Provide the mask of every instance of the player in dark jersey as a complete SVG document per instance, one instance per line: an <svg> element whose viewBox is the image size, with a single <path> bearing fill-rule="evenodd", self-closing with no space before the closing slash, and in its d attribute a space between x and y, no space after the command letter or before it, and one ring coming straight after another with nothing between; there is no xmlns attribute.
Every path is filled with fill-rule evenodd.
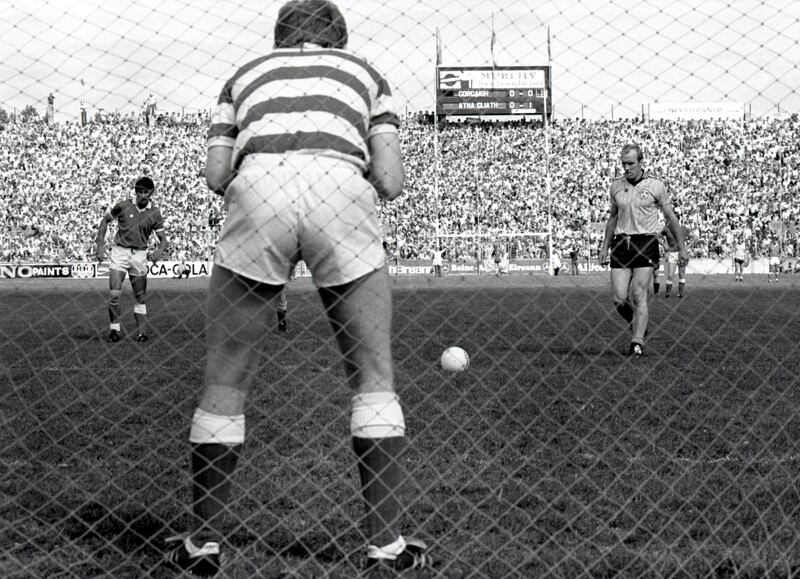
<svg viewBox="0 0 800 579"><path fill-rule="evenodd" d="M110 330L108 338L109 342L118 342L121 337L121 328L120 319L122 286L127 273L130 275L130 283L135 297L134 314L138 330L137 341L144 342L148 340L146 320L147 261L157 262L167 247L167 240L160 210L151 204L150 199L155 190L155 183L148 177L142 177L135 182L135 200L122 200L104 215L99 224L96 241L96 257L98 261L103 261L105 254L104 246L108 223L115 220L118 226L110 256L108 309L110 320ZM147 253L149 238L154 233L158 236L159 246L151 255Z"/></svg>
<svg viewBox="0 0 800 579"><path fill-rule="evenodd" d="M193 516L188 535L179 539L166 558L171 566L198 574L215 575L220 569L220 546L225 535L221 521L230 503L232 477L245 437L245 402L253 382L259 342L267 335L271 309L301 257L311 272L343 356L346 378L353 391L350 410L350 436L356 457L365 509L366 558L370 565L390 566L394 572L427 565L426 543L400 534L401 493L406 477L400 457L405 445L405 417L395 388L391 350L391 290L375 200L391 201L403 193L404 171L397 129L400 121L387 82L368 62L346 50L348 31L338 7L326 0L293 0L281 6L275 27L274 51L241 67L224 85L209 128L207 143L206 178L210 190L225 196L226 217L216 248L210 286L205 384L190 428ZM329 393L324 390L316 394L323 400Z"/></svg>

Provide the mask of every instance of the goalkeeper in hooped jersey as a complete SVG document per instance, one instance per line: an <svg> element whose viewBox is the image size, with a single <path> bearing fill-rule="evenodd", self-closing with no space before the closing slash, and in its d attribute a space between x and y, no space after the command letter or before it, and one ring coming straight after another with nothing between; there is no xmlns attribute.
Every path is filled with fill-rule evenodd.
<svg viewBox="0 0 800 579"><path fill-rule="evenodd" d="M230 503L233 473L245 438L245 406L259 354L257 346L267 334L273 306L300 258L307 264L323 302L344 359L345 376L354 393L350 411L350 430L366 511L364 522L367 562L400 570L424 566L430 561L425 542L400 534L401 490L406 477L400 459L405 443L405 419L394 384L391 350L391 294L376 204L379 198L390 202L401 194L404 176L398 131L399 120L387 81L366 61L345 49L349 35L342 13L328 0L293 0L281 6L275 26L274 51L241 67L223 86L207 137L206 181L211 190L224 196L227 213L217 245L209 288L209 318L205 383L190 429L193 498L190 530L166 557L171 566L197 574L214 575L220 570L223 535L221 520ZM318 392L321 401L329 392Z"/></svg>

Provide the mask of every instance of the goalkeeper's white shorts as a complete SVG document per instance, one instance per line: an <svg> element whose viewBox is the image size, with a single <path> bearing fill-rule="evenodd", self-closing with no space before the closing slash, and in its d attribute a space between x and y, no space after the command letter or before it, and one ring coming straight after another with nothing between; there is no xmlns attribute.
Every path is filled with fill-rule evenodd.
<svg viewBox="0 0 800 579"><path fill-rule="evenodd" d="M307 264L317 287L329 287L347 283L384 266L385 256L376 205L378 198L376 191L354 164L340 159L312 154L291 153L287 154L252 154L245 157L234 180L225 193L226 216L216 248L214 263L254 280L273 285L283 285L289 281L294 267L301 258Z"/></svg>

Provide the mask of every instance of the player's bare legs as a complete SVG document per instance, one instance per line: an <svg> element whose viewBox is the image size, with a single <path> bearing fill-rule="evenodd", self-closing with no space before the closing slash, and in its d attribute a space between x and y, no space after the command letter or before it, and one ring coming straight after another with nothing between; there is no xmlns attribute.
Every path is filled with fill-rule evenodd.
<svg viewBox="0 0 800 579"><path fill-rule="evenodd" d="M358 394L371 392L394 391L391 351L391 293L387 270L382 268L345 285L320 289L320 294L334 330L337 341L344 358L345 371L350 387Z"/></svg>
<svg viewBox="0 0 800 579"><path fill-rule="evenodd" d="M134 310L134 316L137 324L138 338L141 342L143 336L146 341L147 331L147 323L146 298L147 280L147 276L135 276L131 275L130 281L134 296L135 301Z"/></svg>
<svg viewBox="0 0 800 579"><path fill-rule="evenodd" d="M372 555L396 554L403 550L405 543L399 532L400 492L405 476L399 461L405 442L405 422L399 399L394 391L391 349L391 293L387 269L384 267L345 285L319 290L342 353L348 382L354 392L351 420L351 431L353 447L359 461L358 465L366 511L365 525Z"/></svg>
<svg viewBox="0 0 800 579"><path fill-rule="evenodd" d="M659 292L660 288L659 278L659 274L660 264L656 264L656 265L653 269L653 287L654 293L656 296Z"/></svg>
<svg viewBox="0 0 800 579"><path fill-rule="evenodd" d="M649 317L647 302L648 285L652 279L652 268L611 268L611 281L614 304L618 312L629 325L632 331L631 344L643 345Z"/></svg>
<svg viewBox="0 0 800 579"><path fill-rule="evenodd" d="M617 311L623 318L627 324L631 324L633 320L633 307L630 298L630 290L632 275L632 270L628 268L611 268L611 282L614 305Z"/></svg>
<svg viewBox="0 0 800 579"><path fill-rule="evenodd" d="M126 272L120 270L112 269L109 272L109 291L108 310L110 322L109 327L110 331L108 340L113 342L120 341L121 325L120 321L121 315L121 303L122 287L126 276Z"/></svg>
<svg viewBox="0 0 800 579"><path fill-rule="evenodd" d="M240 447L244 440L245 429L244 410L245 401L256 373L262 341L269 335L268 321L273 299L281 290L281 286L273 286L248 280L222 267L214 266L209 289L207 352L205 383L198 407L193 418L190 439L192 447L193 493L193 518L190 530L191 542L199 548L217 549L221 538L220 524L222 515L230 496L230 478L235 468Z"/></svg>
<svg viewBox="0 0 800 579"><path fill-rule="evenodd" d="M686 281L685 275L686 269L686 265L678 264L678 297L682 298L684 294L685 285Z"/></svg>
<svg viewBox="0 0 800 579"><path fill-rule="evenodd" d="M668 260L665 266L666 268L666 278L665 297L670 298L673 285L673 280L675 273L676 268L676 264L671 262Z"/></svg>
<svg viewBox="0 0 800 579"><path fill-rule="evenodd" d="M649 312L647 299L648 285L652 277L652 268L649 267L633 268L633 271L630 286L630 294L633 307L633 325L631 342L643 346L649 320Z"/></svg>

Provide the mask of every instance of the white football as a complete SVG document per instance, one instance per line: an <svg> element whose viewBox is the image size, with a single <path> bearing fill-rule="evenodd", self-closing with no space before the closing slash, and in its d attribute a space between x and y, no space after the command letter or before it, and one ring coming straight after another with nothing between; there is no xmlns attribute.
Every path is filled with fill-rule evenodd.
<svg viewBox="0 0 800 579"><path fill-rule="evenodd" d="M440 360L442 368L447 371L456 372L460 372L464 371L469 367L470 359L466 351L459 347L448 347L443 353Z"/></svg>

